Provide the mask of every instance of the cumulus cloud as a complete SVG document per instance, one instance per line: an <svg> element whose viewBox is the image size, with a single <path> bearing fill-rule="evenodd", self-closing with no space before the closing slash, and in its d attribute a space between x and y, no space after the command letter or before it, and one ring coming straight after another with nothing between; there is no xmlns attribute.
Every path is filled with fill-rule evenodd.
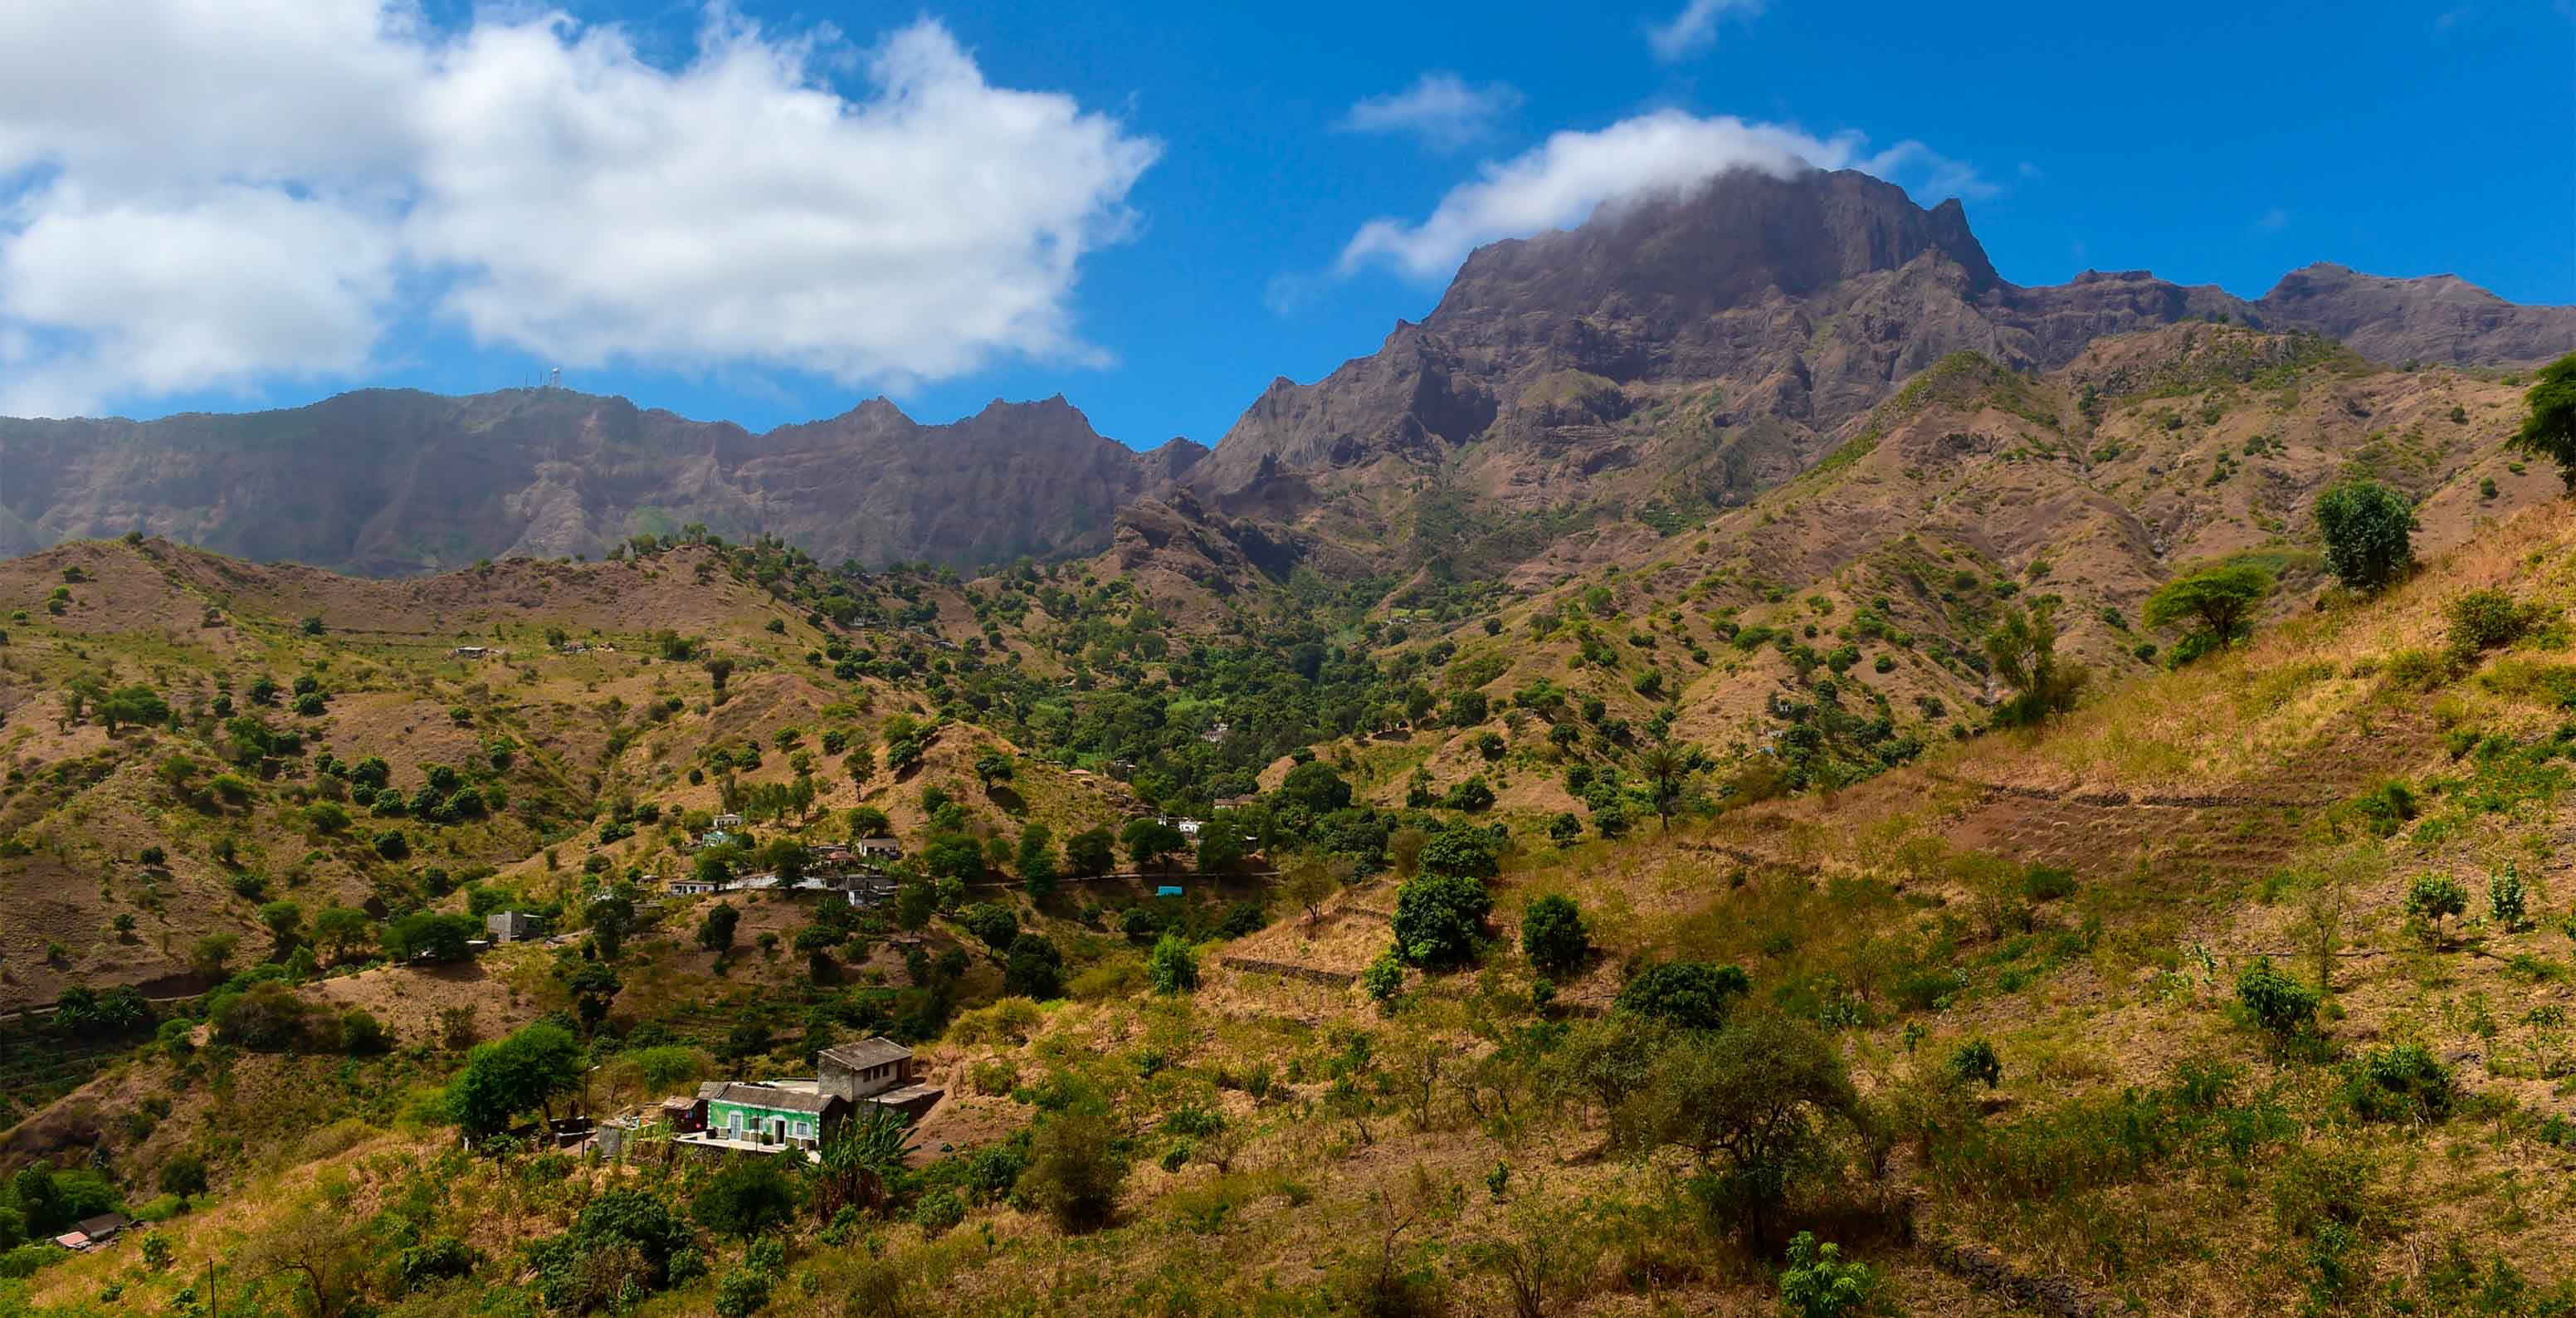
<svg viewBox="0 0 2576 1318"><path fill-rule="evenodd" d="M2286 228L2290 222L2290 215L2285 209L2277 205L2266 210L2256 221L2254 226L2257 231L2268 233L2278 232Z"/></svg>
<svg viewBox="0 0 2576 1318"><path fill-rule="evenodd" d="M946 29L925 19L859 51L829 31L779 36L711 7L685 63L656 64L624 30L522 11L488 11L462 32L437 31L407 5L367 0L24 0L0 8L0 338L15 356L0 410L66 412L114 399L360 373L396 325L441 316L477 338L576 366L618 360L693 369L780 366L881 385L954 375L1002 355L1086 360L1070 311L1081 259L1132 230L1126 195L1160 147L1062 95L992 87ZM829 75L847 68L866 89L845 94Z"/></svg>
<svg viewBox="0 0 2576 1318"><path fill-rule="evenodd" d="M1667 63L1680 61L1714 46L1720 20L1731 14L1748 18L1758 15L1763 7L1762 0L1688 0L1683 9L1666 22L1648 25L1646 32L1649 46L1657 59Z"/></svg>
<svg viewBox="0 0 2576 1318"><path fill-rule="evenodd" d="M1523 99L1520 91L1506 84L1470 85L1453 72L1426 72L1407 90L1363 99L1352 106L1338 126L1347 132L1411 135L1435 150L1455 151L1493 132L1497 120L1518 107Z"/></svg>
<svg viewBox="0 0 2576 1318"><path fill-rule="evenodd" d="M1483 165L1477 177L1454 188L1418 224L1387 217L1370 221L1345 245L1337 267L1344 275L1380 263L1416 278L1445 277L1476 245L1579 224L1601 206L1650 195L1679 193L1732 169L1753 169L1784 178L1809 168L1854 168L1942 195L1988 195L1993 191L1971 168L1909 140L1873 153L1857 132L1819 138L1791 127L1749 122L1730 116L1699 117L1668 109L1620 121L1596 132L1561 131L1517 158Z"/></svg>

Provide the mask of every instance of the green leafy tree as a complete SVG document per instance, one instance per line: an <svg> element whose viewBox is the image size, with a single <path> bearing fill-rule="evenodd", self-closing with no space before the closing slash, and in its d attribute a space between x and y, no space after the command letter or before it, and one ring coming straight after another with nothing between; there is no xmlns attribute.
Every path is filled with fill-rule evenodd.
<svg viewBox="0 0 2576 1318"><path fill-rule="evenodd" d="M1420 874L1449 877L1489 879L1500 873L1500 844L1491 830L1464 823L1452 823L1423 839L1413 865Z"/></svg>
<svg viewBox="0 0 2576 1318"><path fill-rule="evenodd" d="M2348 589L2376 592L2397 581L2412 563L2411 536L2415 515L2403 495L2373 480L2359 479L2332 486L2317 497L2314 513L2325 547L2327 566Z"/></svg>
<svg viewBox="0 0 2576 1318"><path fill-rule="evenodd" d="M997 951L1007 948L1018 935L1020 925L1010 909L996 903L985 902L974 905L962 913L960 921L970 934Z"/></svg>
<svg viewBox="0 0 2576 1318"><path fill-rule="evenodd" d="M376 940L374 923L363 910L345 907L329 907L318 913L312 921L312 941L317 951L327 963L335 964L361 957L373 951Z"/></svg>
<svg viewBox="0 0 2576 1318"><path fill-rule="evenodd" d="M1016 850L1014 864L1031 899L1042 901L1053 892L1059 877L1059 866L1051 830L1043 823L1031 822L1023 828Z"/></svg>
<svg viewBox="0 0 2576 1318"><path fill-rule="evenodd" d="M1701 1167L1690 1188L1722 1220L1732 1220L1756 1246L1768 1239L1770 1225L1800 1179L1827 1165L1832 1153L1823 1128L1827 1122L1857 1123L1864 1113L1839 1052L1819 1032L1777 1015L1749 1012L1745 1018L1716 1031L1695 1034L1663 1048L1611 1121L1615 1140L1634 1155L1676 1146L1691 1153Z"/></svg>
<svg viewBox="0 0 2576 1318"><path fill-rule="evenodd" d="M94 711L110 736L114 736L121 725L154 725L168 722L170 715L169 707L157 691L147 685L135 684L109 691L97 698Z"/></svg>
<svg viewBox="0 0 2576 1318"><path fill-rule="evenodd" d="M1398 888L1393 930L1401 958L1410 963L1430 967L1455 966L1471 958L1492 900L1482 880L1463 875L1433 873L1426 870Z"/></svg>
<svg viewBox="0 0 2576 1318"><path fill-rule="evenodd" d="M469 1055L467 1066L447 1092L450 1114L469 1135L486 1135L506 1129L514 1118L534 1108L551 1120L553 1099L573 1090L580 1081L581 1046L573 1034L560 1026L538 1022L499 1040L477 1046Z"/></svg>
<svg viewBox="0 0 2576 1318"><path fill-rule="evenodd" d="M1005 960L1004 973L1005 992L1041 1001L1062 996L1062 954L1051 941L1039 934L1023 932L1013 939Z"/></svg>
<svg viewBox="0 0 2576 1318"><path fill-rule="evenodd" d="M1313 814L1321 815L1348 808L1353 798L1351 785L1329 765L1319 760L1294 765L1282 781L1277 794L1289 803L1302 806Z"/></svg>
<svg viewBox="0 0 2576 1318"><path fill-rule="evenodd" d="M258 915L261 922L270 932L274 945L282 951L293 946L303 925L304 915L300 905L292 901L280 900L267 903L259 908Z"/></svg>
<svg viewBox="0 0 2576 1318"><path fill-rule="evenodd" d="M1152 868L1188 848L1188 840L1176 827L1153 818L1140 818L1129 823L1120 833L1120 843L1134 864L1141 869Z"/></svg>
<svg viewBox="0 0 2576 1318"><path fill-rule="evenodd" d="M701 947L719 956L727 955L734 946L740 913L730 902L720 901L703 916L696 932L696 940Z"/></svg>
<svg viewBox="0 0 2576 1318"><path fill-rule="evenodd" d="M2527 415L2523 425L2507 442L2509 449L2557 463L2568 492L2576 495L2576 353L2570 353L2542 369L2526 395Z"/></svg>
<svg viewBox="0 0 2576 1318"><path fill-rule="evenodd" d="M388 927L383 941L386 955L395 962L418 960L436 962L456 962L466 960L471 954L469 943L481 933L480 927L468 916L423 911L402 917Z"/></svg>
<svg viewBox="0 0 2576 1318"><path fill-rule="evenodd" d="M2180 623L2192 623L2208 647L2232 644L2247 634L2254 611L2275 586L2272 576L2261 568L2240 564L2197 573L2168 583L2148 598L2142 616L2149 627L2164 628Z"/></svg>
<svg viewBox="0 0 2576 1318"><path fill-rule="evenodd" d="M2429 934L2434 945L2440 947L2445 941L2445 920L2465 913L2468 897L2466 887L2445 873L2426 873L2414 879L2408 890L2405 910L2411 918L2429 922Z"/></svg>
<svg viewBox="0 0 2576 1318"><path fill-rule="evenodd" d="M1064 858L1071 873L1080 877L1094 877L1108 873L1114 864L1113 836L1107 828L1091 828L1071 835L1064 842Z"/></svg>
<svg viewBox="0 0 2576 1318"><path fill-rule="evenodd" d="M1692 961L1666 961L1645 968L1623 986L1614 1003L1617 1009L1691 1030L1713 1030L1725 1024L1735 1001L1749 993L1750 979L1740 967Z"/></svg>
<svg viewBox="0 0 2576 1318"><path fill-rule="evenodd" d="M1562 895L1548 895L1533 901L1525 911L1521 928L1521 946L1533 966L1550 975L1562 975L1579 968L1592 951L1588 933L1576 902Z"/></svg>
<svg viewBox="0 0 2576 1318"><path fill-rule="evenodd" d="M926 926L939 909L939 895L930 882L916 879L902 884L897 890L894 903L894 917L898 926L908 931L916 931Z"/></svg>
<svg viewBox="0 0 2576 1318"><path fill-rule="evenodd" d="M1196 861L1200 872L1217 874L1230 873L1240 868L1249 854L1242 826L1227 815L1221 815L1204 824L1196 844Z"/></svg>

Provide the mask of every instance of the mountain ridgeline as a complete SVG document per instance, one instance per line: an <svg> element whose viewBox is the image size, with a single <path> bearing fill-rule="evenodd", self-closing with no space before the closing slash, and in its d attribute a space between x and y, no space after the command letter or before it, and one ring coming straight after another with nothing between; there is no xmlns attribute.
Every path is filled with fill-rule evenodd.
<svg viewBox="0 0 2576 1318"><path fill-rule="evenodd" d="M1331 575L1504 572L1539 558L1571 525L1661 507L1693 520L1789 480L1846 440L1907 380L1953 353L1974 352L2013 372L2063 369L2099 339L2196 319L2332 337L2377 361L2512 368L2576 348L2576 308L2517 307L2450 276L2386 280L2323 264L2293 273L2259 301L2132 272L2087 273L2062 286L2020 287L1996 272L1956 200L1921 209L1898 187L1854 171L1729 174L1689 193L1610 206L1578 229L1493 244L1471 254L1432 314L1311 385L1276 380L1211 451L1181 438L1142 453L1102 437L1064 399L1002 404L946 425L920 425L880 398L831 419L758 433L563 390L511 390L457 399L396 389L360 391L294 410L153 420L0 421L0 554L140 529L232 554L386 577L455 567L488 557L597 554L637 533L666 534L692 522L729 536L777 535L831 561L927 560L953 566L1109 552L1115 568L1223 592L1309 564Z"/></svg>

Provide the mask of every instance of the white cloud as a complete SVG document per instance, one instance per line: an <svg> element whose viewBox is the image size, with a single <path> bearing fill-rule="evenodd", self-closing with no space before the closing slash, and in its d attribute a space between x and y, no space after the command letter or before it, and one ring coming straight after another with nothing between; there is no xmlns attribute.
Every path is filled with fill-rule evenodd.
<svg viewBox="0 0 2576 1318"><path fill-rule="evenodd" d="M1504 83L1472 86L1452 72L1427 72L1405 91L1366 98L1354 104L1337 127L1350 132L1411 135L1436 150L1453 151L1490 134L1499 118L1521 105L1522 94Z"/></svg>
<svg viewBox="0 0 2576 1318"><path fill-rule="evenodd" d="M993 88L944 28L923 20L860 52L829 31L778 37L711 6L690 59L672 68L648 60L623 30L523 11L487 11L463 33L437 33L403 0L22 0L0 7L0 336L17 354L0 409L80 410L111 399L361 373L392 326L438 314L482 340L576 365L622 360L690 369L788 367L882 385L958 374L1000 355L1087 359L1070 307L1081 258L1133 227L1124 199L1160 147L1062 95ZM845 95L827 75L854 68L867 90Z"/></svg>
<svg viewBox="0 0 2576 1318"><path fill-rule="evenodd" d="M2261 232L2270 233L2280 231L2288 226L2291 217L2284 208L2276 206L2269 209L2257 219L2254 227Z"/></svg>
<svg viewBox="0 0 2576 1318"><path fill-rule="evenodd" d="M1647 25L1646 34L1651 49L1658 60L1669 63L1679 61L1714 46L1719 21L1732 13L1748 18L1758 15L1763 7L1763 0L1688 0L1683 9L1667 22Z"/></svg>
<svg viewBox="0 0 2576 1318"><path fill-rule="evenodd" d="M1994 191L1969 167L1909 140L1873 154L1857 132L1819 139L1794 128L1664 110L1624 120L1594 132L1560 131L1520 157L1483 166L1477 178L1454 187L1419 224L1383 217L1365 224L1344 247L1337 269L1345 275L1372 264L1385 264L1416 278L1444 278L1478 244L1579 224L1600 206L1648 195L1679 193L1733 169L1753 169L1786 178L1808 168L1854 168L1944 195L1983 196Z"/></svg>

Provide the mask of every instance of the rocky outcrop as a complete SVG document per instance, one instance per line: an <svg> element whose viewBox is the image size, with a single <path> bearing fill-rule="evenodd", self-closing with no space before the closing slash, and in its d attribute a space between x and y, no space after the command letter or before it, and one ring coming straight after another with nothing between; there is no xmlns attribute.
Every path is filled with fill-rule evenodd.
<svg viewBox="0 0 2576 1318"><path fill-rule="evenodd" d="M2361 274L2341 266L2321 263L2288 274L2256 304L2268 320L2333 336L2372 359L2392 364L2413 361L2489 366L2531 365L2552 360L2576 348L2576 307L2519 306L2450 274L2401 279Z"/></svg>

